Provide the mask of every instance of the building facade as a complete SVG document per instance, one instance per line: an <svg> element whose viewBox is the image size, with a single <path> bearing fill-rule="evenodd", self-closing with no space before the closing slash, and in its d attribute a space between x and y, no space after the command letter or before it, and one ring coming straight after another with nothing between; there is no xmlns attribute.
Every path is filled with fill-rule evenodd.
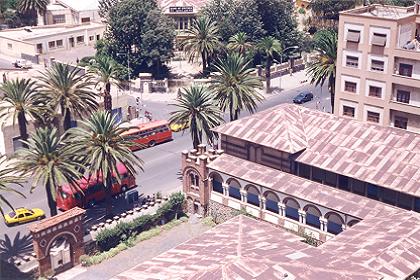
<svg viewBox="0 0 420 280"><path fill-rule="evenodd" d="M98 0L53 0L47 7L45 17L38 15L38 23L44 23L44 25L62 24L71 25L83 24L87 24L91 22L95 22L100 23L102 18L99 15L99 4Z"/></svg>
<svg viewBox="0 0 420 280"><path fill-rule="evenodd" d="M420 133L420 57L419 26L420 14L418 5L406 8L382 5L372 5L343 12L340 14L338 42L336 90L334 111L336 115L398 128Z"/></svg>

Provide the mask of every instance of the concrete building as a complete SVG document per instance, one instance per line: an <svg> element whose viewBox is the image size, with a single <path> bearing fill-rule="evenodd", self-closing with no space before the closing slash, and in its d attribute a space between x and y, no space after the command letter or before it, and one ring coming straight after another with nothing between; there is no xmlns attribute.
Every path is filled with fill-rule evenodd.
<svg viewBox="0 0 420 280"><path fill-rule="evenodd" d="M83 24L94 22L100 23L101 19L99 15L99 4L98 0L53 0L47 7L45 18L39 15L38 23L44 23L45 25L60 24L72 25Z"/></svg>
<svg viewBox="0 0 420 280"><path fill-rule="evenodd" d="M113 278L133 280L148 279L288 279L292 280L337 279L364 279L369 280L404 279L419 274L420 254L420 171L420 137L415 133L335 116L295 105L282 105L224 125L214 130L220 135L219 150L207 149L205 145L199 145L197 150L185 151L182 156L183 190L187 198L188 211L211 216L215 219L225 220L241 211L255 217L258 221L242 215L233 218L198 237L184 243Z"/></svg>
<svg viewBox="0 0 420 280"><path fill-rule="evenodd" d="M420 44L419 40L420 20L419 6L405 7L398 7L382 5L372 5L347 11L340 13L338 42L335 111L337 115L373 123L400 128L415 132L420 133Z"/></svg>

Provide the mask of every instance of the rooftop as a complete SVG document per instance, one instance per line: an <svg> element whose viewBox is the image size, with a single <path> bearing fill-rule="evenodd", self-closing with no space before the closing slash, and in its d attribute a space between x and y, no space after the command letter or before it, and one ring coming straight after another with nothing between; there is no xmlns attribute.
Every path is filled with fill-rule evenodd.
<svg viewBox="0 0 420 280"><path fill-rule="evenodd" d="M61 3L75 11L82 11L99 10L99 1L97 0L56 0L57 3Z"/></svg>
<svg viewBox="0 0 420 280"><path fill-rule="evenodd" d="M389 208L391 212L385 212L357 224L319 247L312 247L302 242L299 237L265 222L259 221L243 216L236 217L212 229L200 236L184 243L156 257L114 277L117 280L162 279L293 279L305 280L322 279L404 279L417 269L420 261L420 214Z"/></svg>
<svg viewBox="0 0 420 280"><path fill-rule="evenodd" d="M387 5L375 4L364 7L361 7L341 12L340 14L348 15L352 15L382 19L398 20L399 19L414 15L414 7L403 7Z"/></svg>
<svg viewBox="0 0 420 280"><path fill-rule="evenodd" d="M29 230L33 233L36 233L42 231L51 227L55 225L59 222L67 220L81 215L85 213L87 211L78 207L75 207L67 211L60 213L57 215L43 220L35 224L32 224L28 226Z"/></svg>
<svg viewBox="0 0 420 280"><path fill-rule="evenodd" d="M301 152L296 161L336 173L405 193L420 197L420 135L400 129L362 122L290 104L283 104L242 119L223 125L215 129L219 133L293 154Z"/></svg>
<svg viewBox="0 0 420 280"><path fill-rule="evenodd" d="M103 24L91 22L90 24L76 25L70 26L60 25L44 26L23 28L9 29L0 31L0 37L16 40L23 41L27 41L41 37L55 35L59 33L74 32L81 31L98 28L105 27L105 25Z"/></svg>

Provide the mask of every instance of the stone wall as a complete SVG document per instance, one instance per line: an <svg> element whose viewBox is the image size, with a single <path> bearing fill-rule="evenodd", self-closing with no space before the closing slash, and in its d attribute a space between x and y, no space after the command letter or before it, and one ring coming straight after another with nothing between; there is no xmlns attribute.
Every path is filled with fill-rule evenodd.
<svg viewBox="0 0 420 280"><path fill-rule="evenodd" d="M240 213L240 211L211 200L210 199L208 206L207 216L211 216L212 217L214 222L218 224L226 221L236 216Z"/></svg>

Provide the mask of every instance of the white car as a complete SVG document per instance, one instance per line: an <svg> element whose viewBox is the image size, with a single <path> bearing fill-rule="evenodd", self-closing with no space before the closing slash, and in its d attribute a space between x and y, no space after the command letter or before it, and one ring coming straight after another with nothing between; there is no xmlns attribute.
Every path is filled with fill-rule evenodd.
<svg viewBox="0 0 420 280"><path fill-rule="evenodd" d="M18 59L13 63L16 68L18 68L27 69L32 68L32 62L29 61L24 59Z"/></svg>

